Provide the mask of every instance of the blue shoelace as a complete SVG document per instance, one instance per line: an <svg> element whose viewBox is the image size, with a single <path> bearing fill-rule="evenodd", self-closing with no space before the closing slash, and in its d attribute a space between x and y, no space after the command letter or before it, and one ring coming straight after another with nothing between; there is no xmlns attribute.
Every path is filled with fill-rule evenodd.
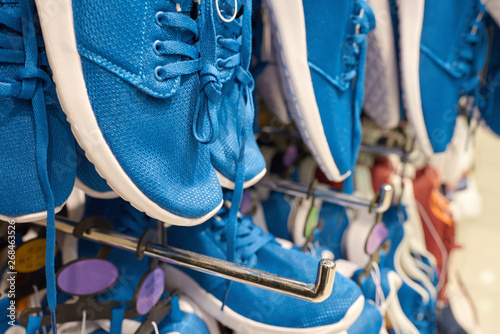
<svg viewBox="0 0 500 334"><path fill-rule="evenodd" d="M253 224L252 219L249 217L239 215L236 226L236 234L233 251L234 251L235 260L241 264L245 264L263 247L274 240L272 236L263 232L261 228ZM228 242L229 240L227 225L230 224L229 218L230 214L230 208L229 210L223 207L211 221L210 230L223 242Z"/></svg>
<svg viewBox="0 0 500 334"><path fill-rule="evenodd" d="M39 52L39 48L43 49L44 45L35 25L35 6L33 0L19 0L19 8L0 8L0 24L13 31L15 35L0 33L0 63L23 65L25 66L17 71L12 78L3 78L0 82L0 96L9 97L25 100L31 100L35 126L36 156L38 177L45 199L47 212L46 253L46 269L47 293L49 308L51 312L54 333L56 332L55 323L56 291L54 263L55 259L55 201L48 174L47 157L49 140L48 121L46 105L55 103L54 87L48 74L39 67L47 66L48 62L44 52Z"/></svg>
<svg viewBox="0 0 500 334"><path fill-rule="evenodd" d="M356 81L354 107L354 111L357 118L359 118L361 114L362 102L363 98L365 75L367 34L375 28L375 17L370 5L364 0L356 1L354 10L357 14L351 16L351 21L355 28L355 33L349 36L348 40L352 48L352 54L344 56L345 65L350 69L342 75L344 81L352 80L357 74Z"/></svg>
<svg viewBox="0 0 500 334"><path fill-rule="evenodd" d="M187 8L191 8L192 0L177 0L171 2L175 4L178 11L174 12L167 12L159 11L155 16L156 24L163 28L173 28L179 31L188 33L192 37L187 40L183 38L176 40L158 41L153 44L154 51L157 55L168 56L180 56L182 60L162 66L158 66L155 70L156 80L163 81L175 78L180 86L180 76L200 72L200 94L195 111L192 129L194 137L201 143L211 143L218 137L218 125L215 104L221 94L222 85L219 78L218 73L211 59L215 53L215 37L211 40L211 35L216 36L212 17L207 17L201 10L202 31L199 32L198 23L189 16L181 13ZM204 36L199 43L200 51L194 42L199 39L200 34ZM211 1L205 1L205 7L211 7Z"/></svg>
<svg viewBox="0 0 500 334"><path fill-rule="evenodd" d="M215 66L216 48L216 35L214 19L212 14L213 8L213 1L204 1L204 6L201 10L200 23L201 28L199 45L200 53L200 93L195 113L195 121L193 124L193 133L196 139L202 143L212 143L218 138L219 130L217 115L217 103L221 96L222 85L219 72Z"/></svg>
<svg viewBox="0 0 500 334"><path fill-rule="evenodd" d="M216 40L218 47L223 49L231 55L226 58L220 58L216 61L216 65L220 70L229 69L234 69L234 79L239 88L239 99L244 101L244 107L238 110L238 117L239 123L236 129L240 152L236 166L235 188L232 197L232 203L229 213L227 228L227 261L234 262L240 236L238 230L238 215L244 188L245 170L245 161L244 156L246 141L251 132L254 116L254 108L252 92L254 88L254 80L249 70L251 58L252 38L252 28L251 24L252 6L252 1L246 1L243 7L243 15L241 25L237 20L233 20L224 24L228 32L225 36L218 36ZM228 281L227 285L225 301L230 287L230 282ZM205 13L213 16L213 10ZM238 7L233 9L238 12Z"/></svg>

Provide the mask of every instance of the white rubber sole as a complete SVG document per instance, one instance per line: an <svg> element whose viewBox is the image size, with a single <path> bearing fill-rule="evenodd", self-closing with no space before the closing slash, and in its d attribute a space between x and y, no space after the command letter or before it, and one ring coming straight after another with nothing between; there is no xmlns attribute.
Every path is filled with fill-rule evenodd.
<svg viewBox="0 0 500 334"><path fill-rule="evenodd" d="M226 326L232 329L237 333L282 334L299 334L312 333L316 334L331 333L338 333L347 329L352 325L362 312L364 305L364 297L360 296L358 300L352 305L342 320L335 324L324 326L309 328L290 328L267 325L242 316L231 309L226 305L221 312L222 302L206 291L201 287L191 277L180 270L170 265L166 265L166 280L167 290L178 288L196 302L199 306L213 317Z"/></svg>
<svg viewBox="0 0 500 334"><path fill-rule="evenodd" d="M95 165L97 171L108 183L111 188L121 197L129 202L132 206L154 218L172 225L191 226L199 224L209 219L219 210L223 203L204 216L197 218L184 218L167 211L151 200L140 190L136 186L123 170L105 140L99 127L90 103L83 74L80 56L78 52L74 28L72 5L72 0L58 0L56 6L52 1L36 0L48 57L53 73L53 79L56 84L59 100L77 141L84 150L88 159Z"/></svg>
<svg viewBox="0 0 500 334"><path fill-rule="evenodd" d="M120 197L113 191L103 192L98 192L87 186L77 177L75 183L75 187L76 187L85 192L85 194L89 196L94 198L105 199L112 199Z"/></svg>
<svg viewBox="0 0 500 334"><path fill-rule="evenodd" d="M329 180L339 182L345 180L351 173L350 171L342 175L336 165L326 138L314 91L307 55L306 28L302 0L266 0L273 26L273 35L280 51L277 55L280 73L283 77L282 81L292 116L305 142L319 166Z"/></svg>
<svg viewBox="0 0 500 334"><path fill-rule="evenodd" d="M222 188L230 189L234 189L235 187L235 183L224 176L216 170L215 171L218 178ZM260 181L265 175L268 169L264 168L260 173L250 180L246 181L243 185L244 189L251 187Z"/></svg>
<svg viewBox="0 0 500 334"><path fill-rule="evenodd" d="M430 142L426 127L422 108L419 73L420 49L421 34L424 17L425 0L415 0L411 1L401 0L397 0L399 21L400 45L400 61L401 83L403 101L408 119L414 130L422 151L428 156L432 155L434 151Z"/></svg>
<svg viewBox="0 0 500 334"><path fill-rule="evenodd" d="M0 215L0 220L8 222L10 221L14 221L17 223L25 223L34 222L46 219L47 217L47 211L40 211L42 212L33 213L25 215L12 217L10 216ZM55 208L55 212L56 214L61 211L65 204L64 202L62 205Z"/></svg>

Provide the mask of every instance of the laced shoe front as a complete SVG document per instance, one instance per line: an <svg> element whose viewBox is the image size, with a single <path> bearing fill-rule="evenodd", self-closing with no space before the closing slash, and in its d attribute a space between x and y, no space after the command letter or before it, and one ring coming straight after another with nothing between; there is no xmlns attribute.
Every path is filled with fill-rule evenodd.
<svg viewBox="0 0 500 334"><path fill-rule="evenodd" d="M191 0L156 0L151 2L129 1L126 6L119 0L63 1L54 9L46 0L37 1L41 16L42 28L62 105L77 140L99 173L116 193L142 211L155 218L170 224L191 225L201 223L216 213L222 202L221 188L211 164L208 147L204 143L215 137L217 124L212 113L198 112L197 104L205 89L200 87L199 72L203 66L196 43L200 34L196 19L197 13Z"/></svg>

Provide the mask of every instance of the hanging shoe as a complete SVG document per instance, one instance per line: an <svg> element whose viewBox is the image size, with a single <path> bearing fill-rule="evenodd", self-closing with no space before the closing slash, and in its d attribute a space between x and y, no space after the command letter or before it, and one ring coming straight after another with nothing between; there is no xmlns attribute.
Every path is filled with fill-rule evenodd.
<svg viewBox="0 0 500 334"><path fill-rule="evenodd" d="M459 107L460 96L474 95L479 83L479 75L484 63L487 44L486 30L483 18L485 9L480 0L442 1L410 1L398 0L401 78L402 92L407 116L415 132L421 148L428 157L433 153L443 152L452 138ZM444 32L436 35L436 31Z"/></svg>
<svg viewBox="0 0 500 334"><path fill-rule="evenodd" d="M210 83L200 88L199 72L202 64L195 43L199 35L198 23L191 18L193 2L189 0L166 1L156 0L146 5L138 0L125 6L119 1L108 1L104 7L99 1L82 2L66 0L53 7L48 1L36 1L39 8L42 28L62 105L77 140L99 173L116 193L150 216L170 224L193 225L203 222L217 212L223 202L219 183L210 162L209 148L204 144L216 139L217 117L205 109L195 113L198 99L211 87Z"/></svg>
<svg viewBox="0 0 500 334"><path fill-rule="evenodd" d="M190 270L167 266L167 285L171 288L179 288L199 304L206 311L226 326L238 332L244 330L257 333L328 333L346 330L362 312L364 300L359 289L354 282L337 273L332 294L326 301L316 304L300 300L240 283L232 282L229 289L224 279ZM291 278L309 282L314 280L315 270L318 260L296 250L282 248L271 235L263 233L261 229L253 225L251 217L243 217L238 219L235 255L236 263ZM192 228L169 227L167 230L168 242L171 246L226 260L226 247L230 247L227 241L228 210L223 208L215 217L206 223Z"/></svg>
<svg viewBox="0 0 500 334"><path fill-rule="evenodd" d="M220 76L221 88L221 95L216 104L218 115L220 136L210 145L211 159L222 187L234 190L239 161L243 158L244 188L250 187L259 181L266 173L266 164L255 139L253 130L254 112L255 114L252 92L254 88L254 80L249 70L251 55L252 32L251 27L252 1L226 1L216 0L216 6L212 6L212 12L206 15L212 15L215 21L216 45L216 66Z"/></svg>
<svg viewBox="0 0 500 334"><path fill-rule="evenodd" d="M371 8L365 0L335 1L267 0L266 5L270 12L273 24L274 40L280 51L279 66L284 75L284 88L291 114L304 140L321 169L330 181L342 181L350 175L356 161L361 137L361 124L360 119L365 73L366 35L375 27L375 20Z"/></svg>
<svg viewBox="0 0 500 334"><path fill-rule="evenodd" d="M76 173L75 143L68 124L60 108L51 77L37 16L32 1L17 1L1 2L0 7L0 50L0 103L2 107L0 118L0 154L2 161L0 168L0 220L22 222L41 220L47 217L47 211L59 212L72 191Z"/></svg>
<svg viewBox="0 0 500 334"><path fill-rule="evenodd" d="M0 220L26 222L46 219L47 230L45 260L45 269L49 304L54 324L56 303L55 265L54 261L56 245L55 222L55 212L59 212L73 189L76 173L76 165L75 142L58 102L38 21L34 0L0 2L0 101L2 108L0 115L0 154L2 161L0 168Z"/></svg>
<svg viewBox="0 0 500 334"><path fill-rule="evenodd" d="M399 124L401 116L400 105L401 107L399 81L398 62L395 33L391 15L390 0L368 0L373 10L377 24L376 28L367 36L366 74L365 91L363 105L363 111L379 125L385 128L394 128Z"/></svg>

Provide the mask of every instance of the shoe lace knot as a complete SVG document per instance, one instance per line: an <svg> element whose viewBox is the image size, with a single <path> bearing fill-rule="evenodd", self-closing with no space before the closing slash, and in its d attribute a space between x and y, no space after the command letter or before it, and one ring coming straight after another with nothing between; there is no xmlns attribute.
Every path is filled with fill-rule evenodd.
<svg viewBox="0 0 500 334"><path fill-rule="evenodd" d="M195 121L193 124L193 136L201 143L212 143L218 137L219 129L217 117L217 103L222 93L222 84L220 78L219 72L216 67L210 64L204 64L201 69L200 74L200 94L197 107L195 110Z"/></svg>
<svg viewBox="0 0 500 334"><path fill-rule="evenodd" d="M213 1L205 1L201 8L200 25L200 40L199 44L200 56L200 92L195 112L193 127L193 136L200 142L206 144L212 143L218 138L219 132L219 128L217 115L218 111L218 102L222 93L222 84L219 71L216 67L216 39L215 24L213 16Z"/></svg>
<svg viewBox="0 0 500 334"><path fill-rule="evenodd" d="M274 239L271 235L267 234L259 227L253 224L251 218L238 213L234 250L234 257L236 261L245 264L263 247L269 243ZM227 227L229 216L229 210L226 208L222 208L217 215L211 221L211 228L219 240L227 245Z"/></svg>

